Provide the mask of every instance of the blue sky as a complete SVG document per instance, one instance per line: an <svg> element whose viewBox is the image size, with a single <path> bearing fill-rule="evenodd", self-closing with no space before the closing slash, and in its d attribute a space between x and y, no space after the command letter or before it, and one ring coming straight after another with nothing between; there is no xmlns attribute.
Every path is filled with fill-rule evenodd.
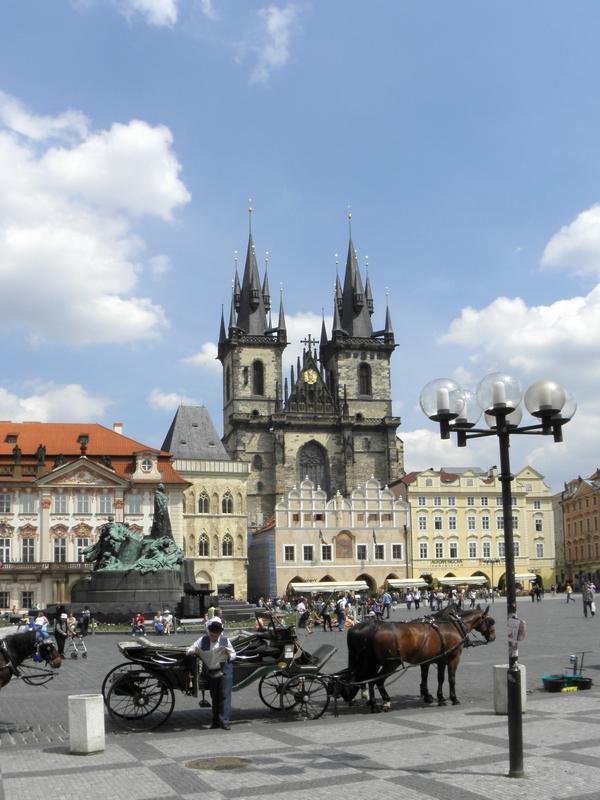
<svg viewBox="0 0 600 800"><path fill-rule="evenodd" d="M486 373L499 368L517 374L525 387L541 377L555 377L576 395L580 407L560 446L531 437L514 444L513 465L533 464L555 488L576 475L588 475L598 466L600 349L599 62L600 8L597 3L463 1L295 2L196 0L20 0L3 4L0 32L0 270L4 289L0 296L4 368L0 384L0 419L124 421L127 434L160 446L178 402L205 402L221 429L221 371L214 354L222 302L228 307L235 250L242 260L247 246L247 199L252 196L254 237L260 261L267 250L272 295L282 282L294 358L300 337L318 330L322 306L331 315L336 252L346 261L348 204L353 213L353 238L362 264L368 254L376 307L374 325L383 325L387 286L398 345L393 361L394 408L401 417L407 469L498 462L493 441L459 450L440 439L418 409L419 389L433 377L453 376L472 389Z"/></svg>

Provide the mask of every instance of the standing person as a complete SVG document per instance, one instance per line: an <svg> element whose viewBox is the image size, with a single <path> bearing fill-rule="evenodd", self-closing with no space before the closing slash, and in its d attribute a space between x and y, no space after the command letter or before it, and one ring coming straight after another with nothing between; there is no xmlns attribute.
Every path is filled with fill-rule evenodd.
<svg viewBox="0 0 600 800"><path fill-rule="evenodd" d="M593 617L595 615L595 593L592 584L588 581L586 581L583 586L582 591L583 609L584 617L588 617L588 609Z"/></svg>
<svg viewBox="0 0 600 800"><path fill-rule="evenodd" d="M385 619L390 619L391 610L392 602L392 598L389 592L386 590L383 594L382 600L383 600L384 613Z"/></svg>
<svg viewBox="0 0 600 800"><path fill-rule="evenodd" d="M346 619L345 608L346 602L344 597L341 595L336 603L335 611L336 609L338 631L343 633Z"/></svg>
<svg viewBox="0 0 600 800"><path fill-rule="evenodd" d="M420 590L418 588L414 591L413 595L413 599L415 606L416 611L420 608L421 596Z"/></svg>
<svg viewBox="0 0 600 800"><path fill-rule="evenodd" d="M566 603L568 603L571 601L572 597L573 590L571 584L567 583L565 588L566 598Z"/></svg>
<svg viewBox="0 0 600 800"><path fill-rule="evenodd" d="M475 607L476 595L475 591L471 589L468 594L468 596L470 603L470 609L476 608Z"/></svg>
<svg viewBox="0 0 600 800"><path fill-rule="evenodd" d="M409 611L411 610L413 600L413 596L412 592L409 591L406 596L405 599L406 604Z"/></svg>
<svg viewBox="0 0 600 800"><path fill-rule="evenodd" d="M436 594L437 611L438 610L439 611L443 610L444 597L444 593L441 588L440 588Z"/></svg>
<svg viewBox="0 0 600 800"><path fill-rule="evenodd" d="M208 670L208 681L212 707L212 729L230 730L230 719L233 672L231 661L235 659L236 653L229 639L223 635L224 631L222 620L216 615L206 623L206 633L187 649L187 655L198 655L201 651L205 652L219 649L223 659L220 669Z"/></svg>
<svg viewBox="0 0 600 800"><path fill-rule="evenodd" d="M331 608L331 604L330 599L324 602L322 610L323 628L324 631L328 630L332 633Z"/></svg>
<svg viewBox="0 0 600 800"><path fill-rule="evenodd" d="M57 644L57 648L60 656L63 660L66 641L68 634L67 615L64 611L56 615L54 623L54 634Z"/></svg>
<svg viewBox="0 0 600 800"><path fill-rule="evenodd" d="M91 619L91 612L88 606L85 606L82 613L81 618L82 636L84 637L88 635L88 631Z"/></svg>
<svg viewBox="0 0 600 800"><path fill-rule="evenodd" d="M296 612L298 616L298 628L305 628L309 617L309 613L307 609L306 603L304 602L304 598L301 597L300 600L296 606Z"/></svg>

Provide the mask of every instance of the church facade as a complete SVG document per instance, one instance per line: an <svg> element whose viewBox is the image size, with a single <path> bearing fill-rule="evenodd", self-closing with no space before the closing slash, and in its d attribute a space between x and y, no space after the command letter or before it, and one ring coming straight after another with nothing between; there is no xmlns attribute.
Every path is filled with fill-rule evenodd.
<svg viewBox="0 0 600 800"><path fill-rule="evenodd" d="M337 276L332 330L328 334L324 320L319 343L309 337L304 340L303 354L285 377L282 373L282 355L288 343L283 303L281 299L276 326L270 322L271 300L266 271L261 281L253 238L250 232L242 282L235 271L228 327L222 315L217 355L223 366L224 447L234 461L247 461L251 466L247 497L249 526L259 528L274 511L277 500L307 478L330 497L338 492L345 496L374 476L384 486L403 475L403 448L396 432L401 420L392 414L390 360L396 346L389 308L386 308L384 327L376 331L372 323L374 308L370 279L363 283L351 235L343 284Z"/></svg>

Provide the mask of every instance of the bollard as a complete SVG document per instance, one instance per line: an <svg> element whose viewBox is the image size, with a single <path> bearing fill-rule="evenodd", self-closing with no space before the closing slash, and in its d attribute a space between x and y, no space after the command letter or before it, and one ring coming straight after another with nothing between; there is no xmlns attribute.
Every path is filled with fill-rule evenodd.
<svg viewBox="0 0 600 800"><path fill-rule="evenodd" d="M507 686L507 680L508 664L493 665L494 699L494 710L497 715L506 715L508 711ZM521 681L521 704L523 714L526 710L526 668L524 664L519 664L520 677Z"/></svg>
<svg viewBox="0 0 600 800"><path fill-rule="evenodd" d="M90 754L105 750L104 702L101 694L68 695L68 712L69 722L70 752L74 754Z"/></svg>

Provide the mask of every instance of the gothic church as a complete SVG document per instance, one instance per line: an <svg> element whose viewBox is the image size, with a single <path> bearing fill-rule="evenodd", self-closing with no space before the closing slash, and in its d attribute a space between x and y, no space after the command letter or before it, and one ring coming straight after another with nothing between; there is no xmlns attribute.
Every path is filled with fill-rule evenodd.
<svg viewBox="0 0 600 800"><path fill-rule="evenodd" d="M338 491L345 496L374 475L385 485L403 475L403 444L396 434L401 419L392 415L390 360L396 345L388 306L383 329L374 331L371 318L375 309L368 275L364 287L351 234L343 285L336 276L333 327L329 337L323 320L319 344L309 336L304 342L303 357L291 368L289 378L282 376L282 354L288 343L283 302L281 298L277 325L271 324L271 299L266 271L261 283L251 230L241 286L236 266L228 328L222 314L217 355L223 366L223 389L224 447L234 460L251 462L247 499L249 526L261 525L274 511L276 501L307 476L330 496Z"/></svg>

